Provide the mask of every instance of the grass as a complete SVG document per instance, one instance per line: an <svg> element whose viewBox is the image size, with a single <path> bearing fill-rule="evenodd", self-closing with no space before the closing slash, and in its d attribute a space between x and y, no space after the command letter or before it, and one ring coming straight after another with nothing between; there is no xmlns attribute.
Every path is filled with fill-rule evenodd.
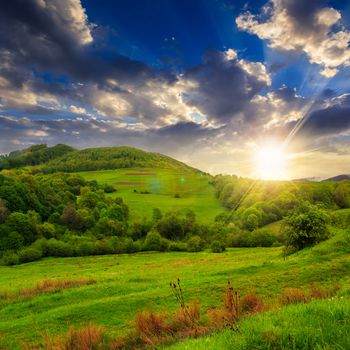
<svg viewBox="0 0 350 350"><path fill-rule="evenodd" d="M160 208L162 211L192 209L196 214L200 222L207 223L213 222L215 216L226 210L215 197L215 191L213 186L209 184L210 176L199 173L189 172L179 173L178 171L167 169L155 169L136 168L132 169L126 169L95 171L84 172L78 173L88 180L95 180L101 183L114 185L117 191L111 195L115 196L122 197L130 209L131 219L139 219L144 217L151 218L152 214L153 208ZM140 193L146 191L151 193L145 194ZM179 194L179 198L174 197Z"/></svg>
<svg viewBox="0 0 350 350"><path fill-rule="evenodd" d="M343 350L350 349L350 298L341 297L328 300L320 300L314 301L309 304L302 304L292 305L283 308L277 311L259 314L245 319L240 324L239 332L235 332L227 330L218 333L207 337L186 341L167 348L169 350L286 350L307 350L336 349Z"/></svg>
<svg viewBox="0 0 350 350"><path fill-rule="evenodd" d="M34 288L44 280L54 279L61 280L95 280L94 284L66 288L50 293L40 293L27 300L20 299L0 300L0 348L11 349L20 349L20 341L39 343L46 333L52 336L64 334L73 326L78 327L91 323L106 330L107 334L112 337L126 333L133 329L136 315L142 310L156 312L172 312L179 307L169 287L169 282L181 278L186 300L200 299L202 311L221 304L228 280L232 281L233 287L243 294L255 291L267 304L276 303L276 296L281 294L285 288L300 288L309 289L315 282L322 286L331 286L339 282L343 290L349 289L350 275L350 248L345 233L339 232L331 240L323 243L316 247L299 253L284 260L281 256L281 248L252 248L230 249L224 253L218 254L206 252L194 253L141 253L133 255L123 255L77 258L48 258L41 261L10 267L0 267L0 294L17 292L24 289Z"/></svg>

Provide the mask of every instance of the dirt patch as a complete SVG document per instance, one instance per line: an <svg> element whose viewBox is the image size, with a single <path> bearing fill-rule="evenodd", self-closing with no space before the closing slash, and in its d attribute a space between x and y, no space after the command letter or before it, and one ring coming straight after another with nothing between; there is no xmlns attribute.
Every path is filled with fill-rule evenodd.
<svg viewBox="0 0 350 350"><path fill-rule="evenodd" d="M173 261L172 265L188 265L193 264L193 261L189 260L179 260L174 262Z"/></svg>
<svg viewBox="0 0 350 350"><path fill-rule="evenodd" d="M121 181L119 182L114 182L115 185L131 185L140 186L145 185L145 182L131 182L125 181Z"/></svg>
<svg viewBox="0 0 350 350"><path fill-rule="evenodd" d="M136 172L129 172L131 173L127 173L124 175L133 176L156 176L156 174L155 173L151 173L139 172L140 173Z"/></svg>
<svg viewBox="0 0 350 350"><path fill-rule="evenodd" d="M200 262L203 263L207 263L211 262L222 261L226 259L222 258L217 257L219 258L215 258L201 259Z"/></svg>

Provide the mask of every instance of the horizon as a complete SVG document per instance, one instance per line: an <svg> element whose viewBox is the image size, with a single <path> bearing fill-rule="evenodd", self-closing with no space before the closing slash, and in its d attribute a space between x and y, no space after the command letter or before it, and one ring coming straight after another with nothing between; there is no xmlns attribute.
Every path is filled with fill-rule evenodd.
<svg viewBox="0 0 350 350"><path fill-rule="evenodd" d="M342 174L349 174L350 154L350 0L340 1L313 0L302 4L296 0L255 0L155 1L150 3L134 0L127 3L85 0L31 0L24 3L14 0L0 5L0 155L36 144L45 143L51 146L58 143L68 144L77 149L125 145L167 155L211 174L234 174L241 177L271 179L327 178Z"/></svg>

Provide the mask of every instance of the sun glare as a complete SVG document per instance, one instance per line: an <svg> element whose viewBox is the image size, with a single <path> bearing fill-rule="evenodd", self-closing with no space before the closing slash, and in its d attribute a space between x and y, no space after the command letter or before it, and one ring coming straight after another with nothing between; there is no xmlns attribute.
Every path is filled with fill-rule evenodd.
<svg viewBox="0 0 350 350"><path fill-rule="evenodd" d="M256 158L255 160L257 177L261 179L268 180L282 180L287 178L286 171L286 167L287 155L283 151L283 150L278 148L278 146L266 146L258 149L256 153Z"/></svg>

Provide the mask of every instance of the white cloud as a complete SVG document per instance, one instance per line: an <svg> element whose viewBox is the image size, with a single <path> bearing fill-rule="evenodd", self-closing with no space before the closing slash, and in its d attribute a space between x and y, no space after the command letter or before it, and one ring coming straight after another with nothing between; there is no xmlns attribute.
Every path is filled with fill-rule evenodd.
<svg viewBox="0 0 350 350"><path fill-rule="evenodd" d="M290 1L282 0L272 0L264 9L263 13L270 15L259 17L248 12L241 15L236 19L236 24L240 29L256 35L260 38L269 42L269 46L276 49L289 51L293 50L303 52L308 56L311 63L315 63L324 67L321 74L327 77L333 77L337 72L339 67L344 66L350 66L350 32L343 28L334 32L334 25L340 24L341 16L340 12L332 8L323 8L313 7L309 10L303 11L309 11L307 19L301 17L306 15L300 11L291 10L291 5L297 3L297 0Z"/></svg>
<svg viewBox="0 0 350 350"><path fill-rule="evenodd" d="M92 33L92 29L94 25L88 23L88 19L80 0L37 0L38 5L39 5L47 11L48 11L56 23L69 32L73 35L77 42L83 45L90 44L93 40Z"/></svg>

